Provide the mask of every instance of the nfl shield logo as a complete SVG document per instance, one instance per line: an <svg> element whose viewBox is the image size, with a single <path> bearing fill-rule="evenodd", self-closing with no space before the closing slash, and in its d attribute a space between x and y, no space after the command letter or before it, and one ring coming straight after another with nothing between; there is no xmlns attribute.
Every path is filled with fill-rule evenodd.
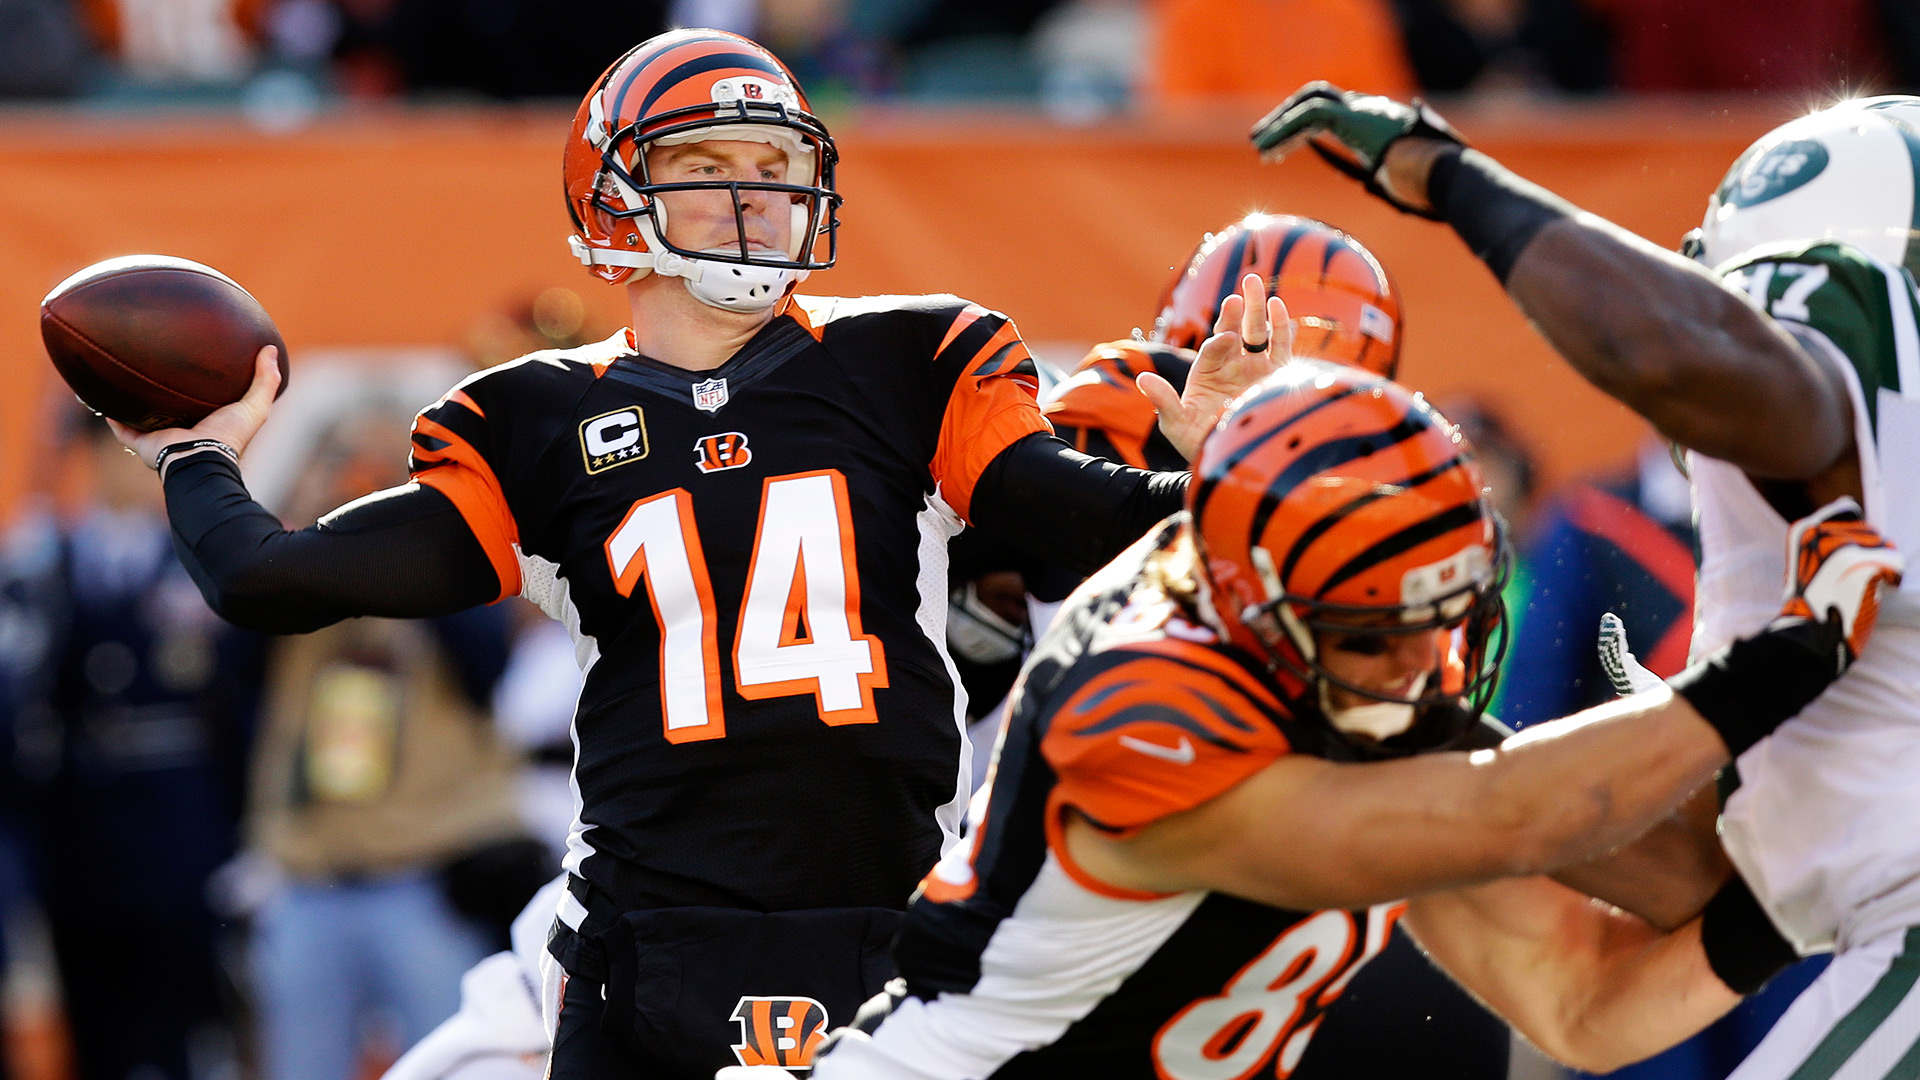
<svg viewBox="0 0 1920 1080"><path fill-rule="evenodd" d="M697 408L710 413L715 413L729 402L727 379L719 378L695 383L691 389L694 403Z"/></svg>

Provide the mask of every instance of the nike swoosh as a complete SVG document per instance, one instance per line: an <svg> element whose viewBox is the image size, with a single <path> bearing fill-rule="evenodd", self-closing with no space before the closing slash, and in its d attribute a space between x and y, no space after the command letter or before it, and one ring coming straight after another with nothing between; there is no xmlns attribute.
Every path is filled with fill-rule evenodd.
<svg viewBox="0 0 1920 1080"><path fill-rule="evenodd" d="M1178 747L1171 747L1126 735L1122 735L1117 739L1122 745L1141 753L1182 765L1192 764L1196 757L1195 747L1185 735L1180 736Z"/></svg>

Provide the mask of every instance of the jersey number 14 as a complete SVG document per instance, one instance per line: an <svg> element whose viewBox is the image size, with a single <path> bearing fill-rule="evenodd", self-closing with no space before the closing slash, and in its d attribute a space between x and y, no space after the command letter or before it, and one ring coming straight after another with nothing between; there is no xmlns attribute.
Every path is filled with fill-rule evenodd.
<svg viewBox="0 0 1920 1080"><path fill-rule="evenodd" d="M833 725L876 722L872 690L888 686L883 644L861 631L859 588L846 479L835 469L767 478L731 659L737 693L749 700L812 693L823 722ZM660 661L665 737L674 744L725 737L715 601L688 491L679 487L635 502L604 546L619 594L630 597L642 579L662 631Z"/></svg>

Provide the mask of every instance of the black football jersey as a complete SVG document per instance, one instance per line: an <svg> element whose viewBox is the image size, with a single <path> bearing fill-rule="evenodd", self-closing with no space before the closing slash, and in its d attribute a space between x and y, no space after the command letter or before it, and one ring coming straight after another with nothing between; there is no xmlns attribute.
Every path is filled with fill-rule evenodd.
<svg viewBox="0 0 1920 1080"><path fill-rule="evenodd" d="M411 454L415 480L449 495L493 561L505 594L522 593L572 629L587 676L574 721L578 812L565 864L574 877L561 916L574 930L597 934L623 911L690 904L770 911L841 906L902 907L957 825L970 785L960 753L963 716L944 643L946 539L962 527L980 470L1013 441L1048 428L1036 405L1034 364L1009 319L951 296L795 299L720 369L694 374L636 355L628 331L581 349L537 353L473 375L417 418Z"/></svg>
<svg viewBox="0 0 1920 1080"><path fill-rule="evenodd" d="M953 849L925 880L895 950L909 992L868 1040L848 1040L816 1062L816 1080L874 1080L903 1074L945 1078L1110 1077L1118 1080L1249 1076L1293 1071L1325 1012L1365 962L1384 948L1404 903L1356 911L1290 911L1204 891L1164 895L1114 888L1077 868L1062 843L1062 815L1070 807L1101 828L1122 836L1213 798L1289 752L1346 757L1330 727L1293 718L1288 704L1295 696L1168 599L1141 569L1151 554L1178 535L1177 519L1089 580L1070 600L1024 669L994 761L989 798L966 846Z"/></svg>

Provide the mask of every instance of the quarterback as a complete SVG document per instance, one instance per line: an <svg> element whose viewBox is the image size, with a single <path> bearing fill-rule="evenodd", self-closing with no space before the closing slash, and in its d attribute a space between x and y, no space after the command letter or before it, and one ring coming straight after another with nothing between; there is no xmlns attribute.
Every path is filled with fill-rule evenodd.
<svg viewBox="0 0 1920 1080"><path fill-rule="evenodd" d="M1096 567L1178 507L1186 476L1128 469L1080 455L1053 437L1036 404L1033 360L1007 317L951 296L838 299L794 296L799 279L834 262L837 147L785 67L752 41L714 30L678 30L641 43L612 65L581 102L565 151L564 184L574 254L600 279L626 288L633 324L600 344L536 354L474 374L420 414L411 433L413 483L348 504L310 529L290 532L249 498L233 461L264 419L277 380L266 352L249 396L187 430L122 436L160 471L181 555L216 612L255 629L299 633L351 615L424 616L521 594L569 626L587 676L574 719L576 808L550 953L564 970L550 1074L557 1078L702 1076L766 1050L779 1063L804 1066L813 1046L803 1033L844 1019L888 977L886 948L917 880L954 839L969 789L963 703L944 643L946 539L968 524L1002 526L1054 561ZM1227 332L1209 340L1163 430L1190 453L1231 394L1274 366ZM1265 307L1227 312L1252 342L1265 341Z"/></svg>
<svg viewBox="0 0 1920 1080"><path fill-rule="evenodd" d="M1303 88L1254 128L1255 145L1272 156L1304 142L1397 208L1449 223L1568 362L1688 450L1702 550L1693 649L1696 658L1766 623L1789 522L1837 495L1859 499L1867 520L1896 543L1920 542L1920 302L1914 293L1915 179L1920 173L1920 98L1894 97L1849 101L1781 126L1735 161L1688 248L1699 262L1669 254L1521 179L1465 144L1431 111L1316 84ZM1733 1075L1735 1080L1920 1077L1920 811L1920 624L1909 588L1889 595L1880 631L1848 677L1772 735L1736 756L1718 829L1727 854L1764 909L1778 942L1731 986L1748 991L1793 955L1833 950L1836 958ZM1660 921L1683 917L1693 902L1671 902ZM1714 886L1704 880L1681 892L1694 902Z"/></svg>
<svg viewBox="0 0 1920 1080"><path fill-rule="evenodd" d="M1870 631L1879 582L1897 579L1900 561L1842 500L1796 525L1794 573L1776 620L1656 690L1494 744L1477 720L1495 678L1507 552L1469 446L1437 412L1401 387L1353 368L1302 359L1286 366L1236 403L1196 460L1186 515L1172 519L1077 590L1024 669L968 845L950 852L925 880L895 950L902 976L883 1019L840 1034L816 1063L815 1080L966 1080L1069 1076L1209 1080L1294 1071L1327 1009L1402 919L1441 965L1552 1055L1603 1071L1672 1045L1739 1000L1716 973L1744 937L1753 902L1736 883L1701 916L1666 934L1539 875L1630 841L1726 762L1826 689Z"/></svg>

